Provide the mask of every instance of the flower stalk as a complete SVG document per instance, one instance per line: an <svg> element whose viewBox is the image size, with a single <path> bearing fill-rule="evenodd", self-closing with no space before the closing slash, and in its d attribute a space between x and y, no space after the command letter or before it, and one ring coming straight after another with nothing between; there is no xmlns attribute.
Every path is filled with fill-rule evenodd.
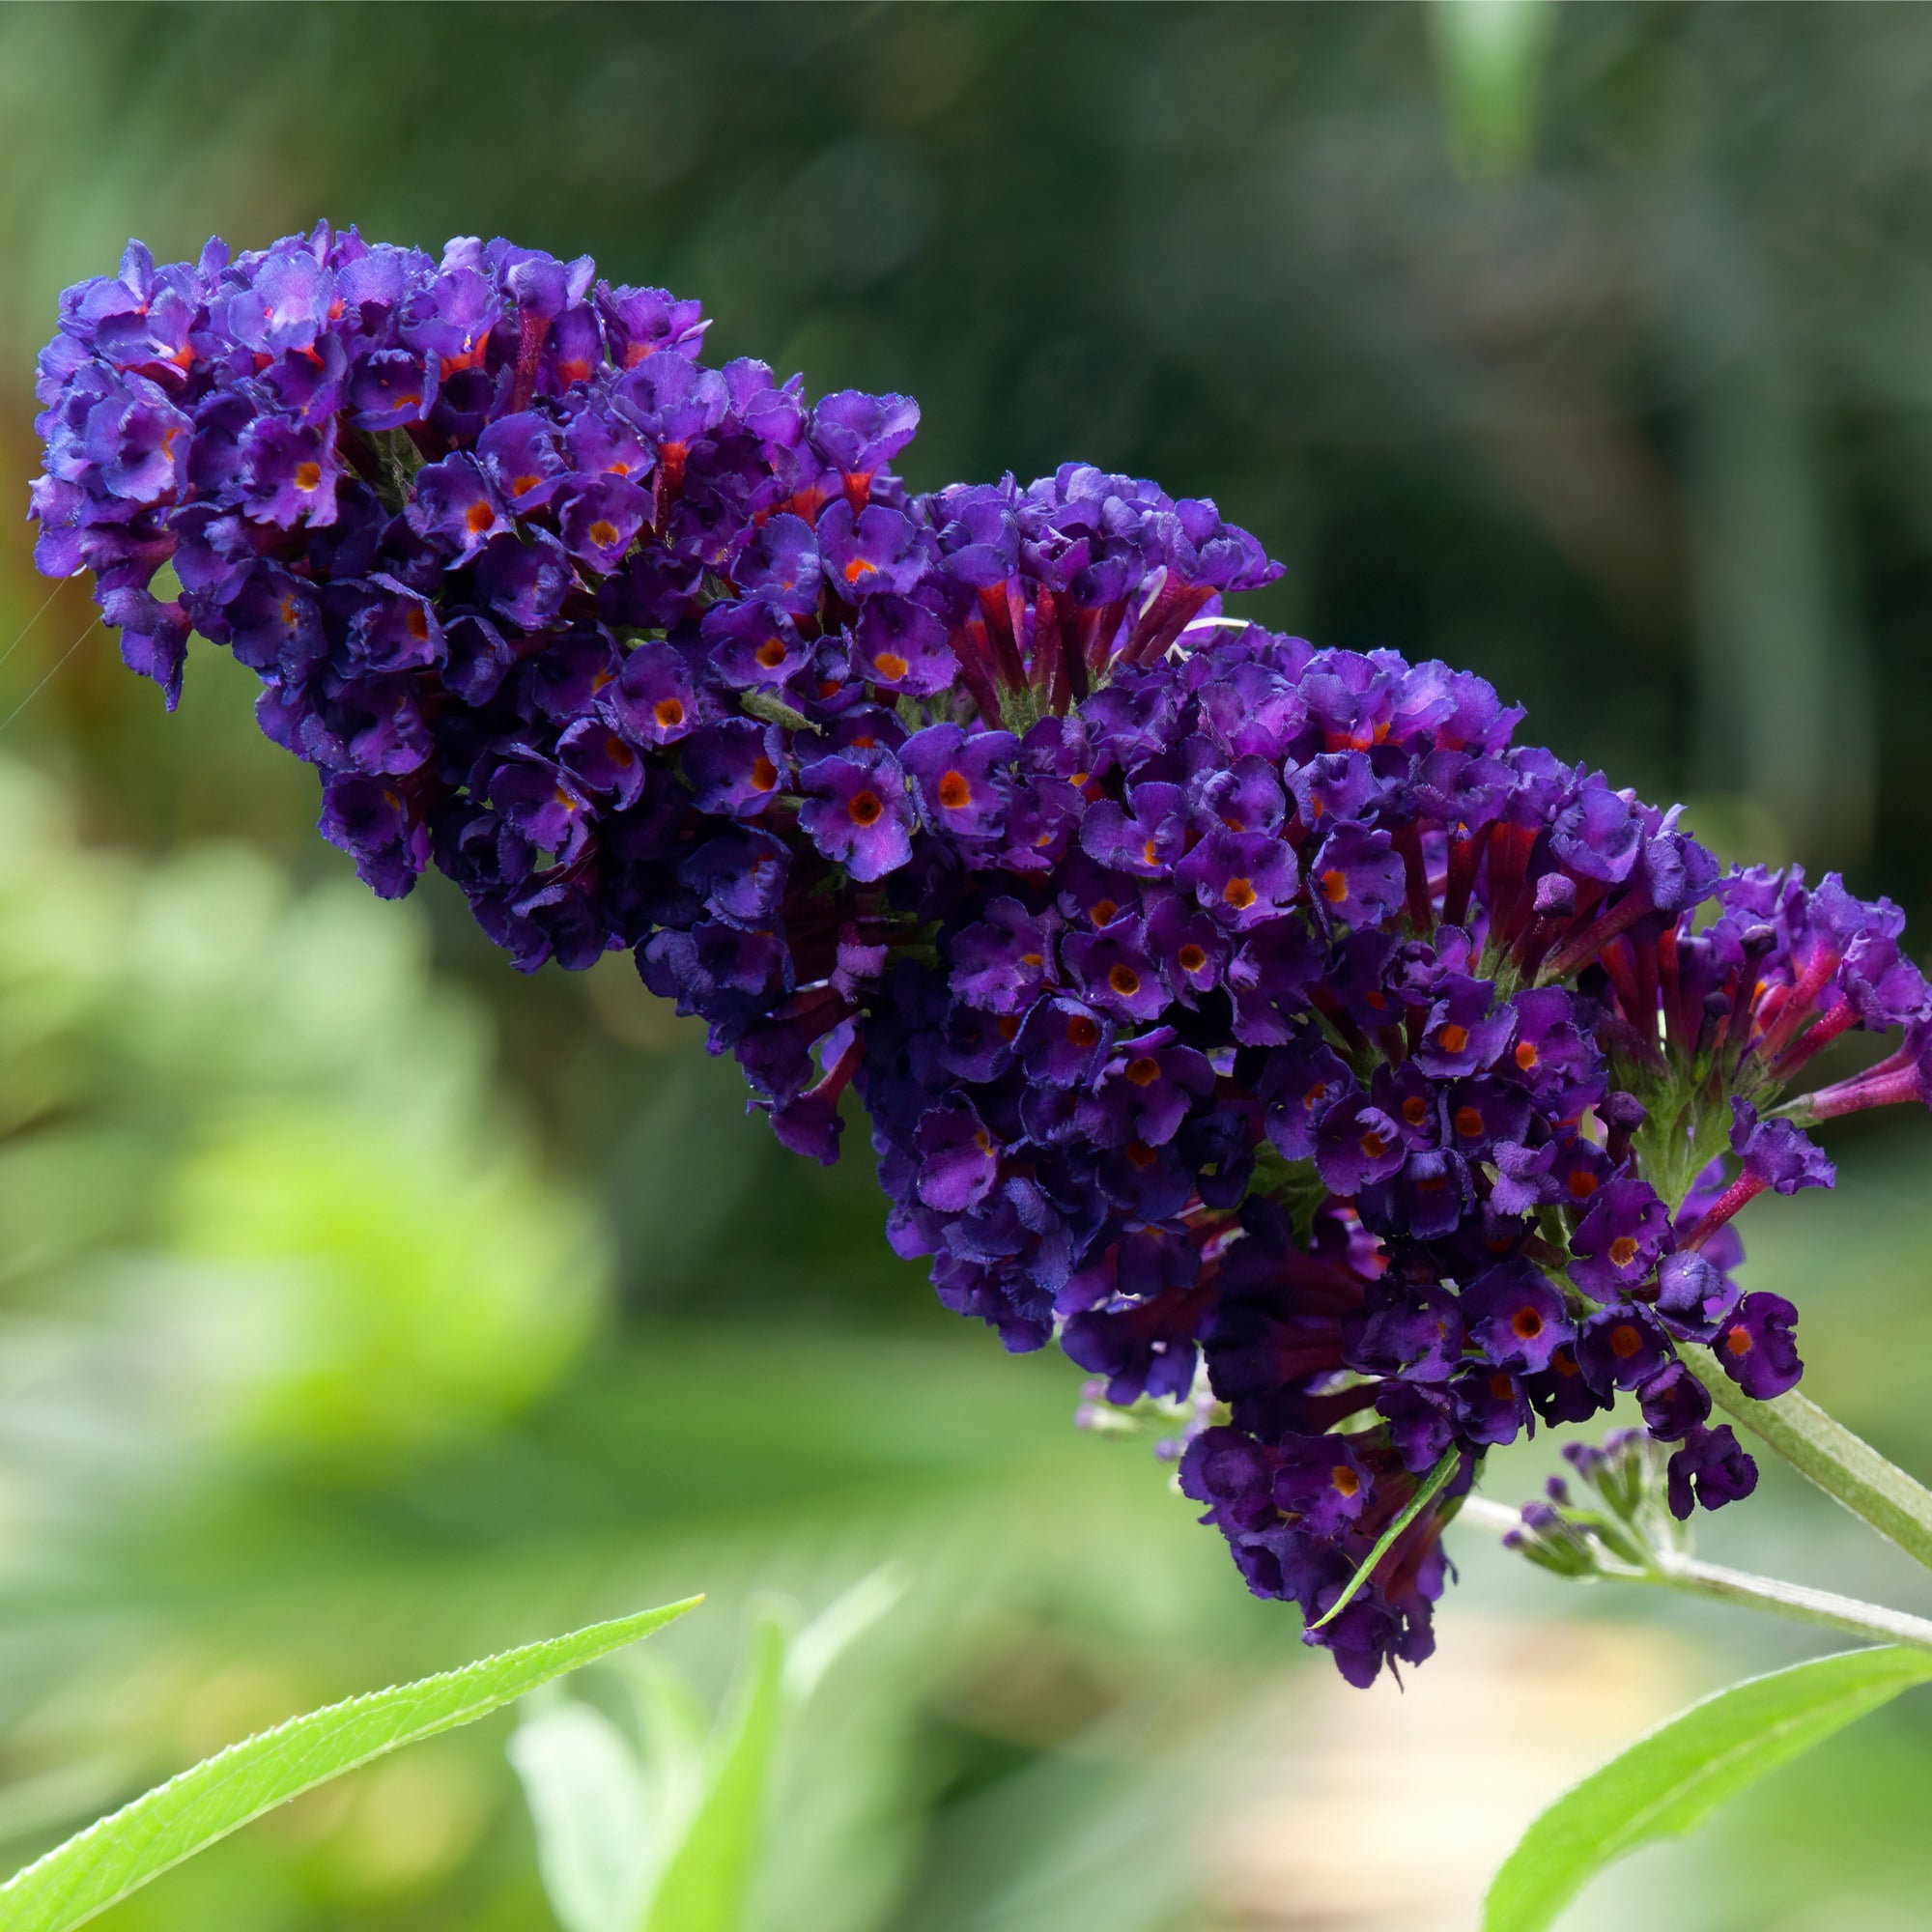
<svg viewBox="0 0 1932 1932"><path fill-rule="evenodd" d="M1635 1582L1836 1631L1878 1644L1905 1644L1932 1651L1932 1620L1848 1596L1703 1561L1691 1552L1689 1534L1665 1508L1662 1456L1627 1431L1599 1450L1581 1449L1568 1459L1597 1497L1579 1504L1563 1479L1549 1483L1549 1500L1519 1511L1482 1497L1468 1497L1459 1511L1459 1520L1491 1531L1528 1561L1577 1582Z"/></svg>
<svg viewBox="0 0 1932 1932"><path fill-rule="evenodd" d="M1862 1601L1690 1558L1666 1560L1651 1580L1669 1588L1832 1629L1875 1641L1897 1642L1932 1651L1932 1621Z"/></svg>
<svg viewBox="0 0 1932 1932"><path fill-rule="evenodd" d="M1661 1587L1836 1631L1872 1642L1896 1643L1932 1651L1932 1621L1857 1599L1705 1562L1686 1553L1662 1549L1646 1550L1638 1562L1598 1548L1587 1567L1566 1567L1561 1572L1578 1579L1625 1581ZM1516 1509L1481 1498L1469 1498L1459 1513L1463 1522L1492 1530L1519 1548L1525 1520Z"/></svg>

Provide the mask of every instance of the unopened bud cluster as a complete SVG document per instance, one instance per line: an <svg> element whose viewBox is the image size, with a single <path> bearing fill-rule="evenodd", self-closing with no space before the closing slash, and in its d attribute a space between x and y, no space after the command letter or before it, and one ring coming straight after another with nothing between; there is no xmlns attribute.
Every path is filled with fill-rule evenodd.
<svg viewBox="0 0 1932 1932"><path fill-rule="evenodd" d="M1505 1545L1536 1564L1567 1577L1646 1579L1662 1565L1689 1553L1689 1540L1682 1520L1690 1515L1689 1499L1677 1495L1668 1451L1638 1430L1618 1430L1607 1435L1602 1446L1568 1444L1563 1452L1588 1494L1579 1502L1566 1478L1549 1478L1545 1500L1522 1508L1520 1524L1504 1534Z"/></svg>

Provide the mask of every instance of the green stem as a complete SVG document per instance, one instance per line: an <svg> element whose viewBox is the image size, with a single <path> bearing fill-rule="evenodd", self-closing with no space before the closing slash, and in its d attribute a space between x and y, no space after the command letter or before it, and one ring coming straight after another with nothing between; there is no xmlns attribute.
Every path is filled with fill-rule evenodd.
<svg viewBox="0 0 1932 1932"><path fill-rule="evenodd" d="M1841 1631L1877 1641L1896 1642L1932 1651L1932 1621L1832 1593L1741 1572L1689 1558L1664 1559L1650 1580L1679 1591L1761 1609L1779 1616Z"/></svg>
<svg viewBox="0 0 1932 1932"><path fill-rule="evenodd" d="M1802 1474L1924 1566L1932 1569L1932 1493L1796 1390L1766 1404L1746 1396L1703 1351L1687 1348L1681 1357L1709 1390L1717 1404L1792 1463Z"/></svg>
<svg viewBox="0 0 1932 1932"><path fill-rule="evenodd" d="M1590 1578L1648 1584L1753 1608L1788 1619L1837 1630L1871 1641L1903 1644L1932 1651L1932 1621L1833 1593L1742 1572L1660 1550L1642 1565L1607 1564L1584 1575ZM1505 1535L1522 1520L1516 1510L1473 1496L1463 1504L1458 1520Z"/></svg>

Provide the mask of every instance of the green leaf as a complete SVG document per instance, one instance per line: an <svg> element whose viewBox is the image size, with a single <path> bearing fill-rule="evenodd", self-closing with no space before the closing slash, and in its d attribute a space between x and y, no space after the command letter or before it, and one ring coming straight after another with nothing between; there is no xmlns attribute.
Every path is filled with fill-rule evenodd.
<svg viewBox="0 0 1932 1932"><path fill-rule="evenodd" d="M744 711L762 722L777 724L793 730L806 730L821 736L820 727L805 715L769 693L758 691L748 691L740 694L740 702Z"/></svg>
<svg viewBox="0 0 1932 1932"><path fill-rule="evenodd" d="M266 1811L323 1782L403 1746L462 1725L571 1670L655 1632L701 1601L693 1599L528 1645L427 1679L367 1694L298 1718L227 1748L88 1828L0 1886L0 1922L11 1932L64 1932L90 1919L137 1889Z"/></svg>
<svg viewBox="0 0 1932 1932"><path fill-rule="evenodd" d="M712 1714L687 1680L663 1659L639 1652L625 1661L624 1675L629 1679L639 1736L642 1741L655 1807L672 1843L697 1806L707 1776L707 1747L713 1724Z"/></svg>
<svg viewBox="0 0 1932 1932"><path fill-rule="evenodd" d="M909 1589L909 1579L895 1564L886 1564L864 1577L829 1605L791 1641L783 1671L783 1687L787 1699L800 1706L809 1700L838 1661L896 1606Z"/></svg>
<svg viewBox="0 0 1932 1932"><path fill-rule="evenodd" d="M731 1714L721 1729L705 1790L653 1893L647 1932L739 1932L760 1846L767 1785L784 1704L783 1674L787 1645L784 1627L776 1615L767 1615L754 1624L733 1690Z"/></svg>
<svg viewBox="0 0 1932 1932"><path fill-rule="evenodd" d="M1556 11L1544 0L1435 0L1429 13L1438 49L1456 160L1464 172L1486 180L1516 173L1527 159L1534 124L1539 71Z"/></svg>
<svg viewBox="0 0 1932 1932"><path fill-rule="evenodd" d="M796 1718L830 1670L896 1605L908 1585L895 1565L866 1576L787 1642L787 1619L775 1607L753 1621L734 1692L716 1727L691 1689L663 1661L641 1654L628 1664L649 1760L648 1772L623 1735L599 1712L560 1697L532 1709L509 1747L534 1819L545 1890L565 1932L636 1932L639 1925L716 1932L738 1925L763 1853L765 1807L772 1769Z"/></svg>
<svg viewBox="0 0 1932 1932"><path fill-rule="evenodd" d="M1688 1833L1748 1785L1917 1683L1932 1678L1932 1652L1881 1645L1816 1660L1733 1686L1690 1706L1573 1788L1537 1818L1493 1879L1486 1900L1482 1932L1542 1932L1591 1876L1620 1857L1659 1838Z"/></svg>
<svg viewBox="0 0 1932 1932"><path fill-rule="evenodd" d="M1393 1520L1331 1607L1309 1628L1321 1629L1341 1613L1370 1577L1403 1532L1410 1525L1456 1472L1463 1452L1453 1447L1440 1459L1399 1515Z"/></svg>
<svg viewBox="0 0 1932 1932"><path fill-rule="evenodd" d="M636 1751L611 1719L582 1700L555 1697L527 1714L511 1740L508 1755L522 1782L536 1832L538 1861L546 1894L564 1932L634 1932L642 1909L655 1847L649 1789Z"/></svg>

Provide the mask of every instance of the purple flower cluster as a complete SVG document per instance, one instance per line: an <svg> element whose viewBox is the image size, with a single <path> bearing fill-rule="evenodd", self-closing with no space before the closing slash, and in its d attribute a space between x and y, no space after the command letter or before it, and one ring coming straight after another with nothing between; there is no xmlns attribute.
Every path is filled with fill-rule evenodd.
<svg viewBox="0 0 1932 1932"><path fill-rule="evenodd" d="M440 261L327 232L161 270L131 246L118 277L71 290L41 371L40 562L53 575L89 567L129 663L177 694L189 630L227 645L261 675L263 728L320 771L324 830L390 896L434 863L462 885L486 930L526 969L632 949L647 985L705 1018L791 1148L833 1159L848 1085L867 1103L897 1252L929 1257L940 1298L1026 1350L1054 1339L1120 1403L1209 1396L1179 1471L1258 1595L1293 1599L1351 1681L1429 1654L1442 1531L1491 1446L1634 1399L1683 1513L1747 1493L1756 1474L1690 1364L1701 1350L1750 1396L1774 1397L1799 1378L1790 1304L1734 1284L1741 1206L1833 1178L1800 1124L1932 1088L1932 1009L1892 908L1790 873L1723 872L1676 819L1512 736L1520 717L1477 677L1386 653L1329 652L1220 616L1220 599L1279 573L1212 505L1075 465L1046 479L909 494L889 469L918 422L907 398L805 394L753 361L706 367L697 306L503 243L453 242ZM1904 1046L1867 1075L1780 1106L1784 1086L1839 1032L1904 1028ZM1362 1580L1357 1573L1426 1482L1434 1492Z"/></svg>

